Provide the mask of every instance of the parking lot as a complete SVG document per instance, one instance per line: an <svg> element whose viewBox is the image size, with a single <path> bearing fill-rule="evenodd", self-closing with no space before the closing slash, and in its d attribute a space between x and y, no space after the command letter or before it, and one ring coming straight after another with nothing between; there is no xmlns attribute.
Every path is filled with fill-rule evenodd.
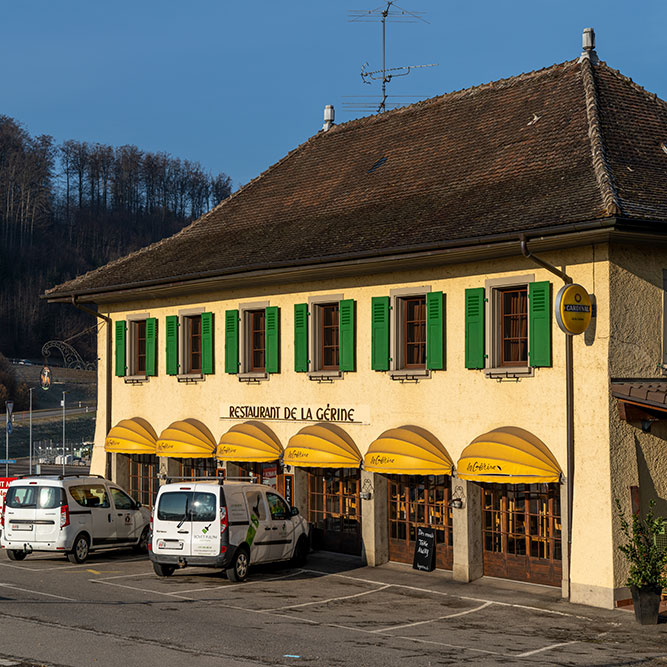
<svg viewBox="0 0 667 667"><path fill-rule="evenodd" d="M84 565L72 565L61 556L34 555L21 562L9 562L4 551L0 556L0 659L21 658L62 665L118 665L124 655L128 664L156 664L229 665L265 664L387 665L406 660L418 665L475 664L583 664L588 665L667 664L667 624L641 629L629 612L600 610L564 603L554 589L490 582L459 585L441 573L419 573L405 566L391 564L378 568L363 568L357 560L320 552L312 555L305 569L266 566L252 571L246 583L233 584L215 570L188 568L162 580L156 577L148 560L129 551L92 554Z"/></svg>

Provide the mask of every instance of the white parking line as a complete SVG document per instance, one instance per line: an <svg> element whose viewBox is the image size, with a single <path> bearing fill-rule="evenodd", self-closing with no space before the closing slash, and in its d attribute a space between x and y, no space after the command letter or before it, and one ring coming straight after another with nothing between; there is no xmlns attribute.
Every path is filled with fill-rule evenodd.
<svg viewBox="0 0 667 667"><path fill-rule="evenodd" d="M174 593L164 593L159 591L131 586L127 585L99 579L90 579L90 583L98 583L127 589L135 591L176 598L194 601L194 598L191 598Z"/></svg>
<svg viewBox="0 0 667 667"><path fill-rule="evenodd" d="M225 589L225 590L240 587L247 587L247 586L260 584L268 582L280 580L292 577L304 572L301 570L277 577L261 580L257 580L235 584L221 584L221 585L204 588L193 589L189 589L179 592L184 593L189 593L206 592L214 590Z"/></svg>
<svg viewBox="0 0 667 667"><path fill-rule="evenodd" d="M0 587L5 587L11 589L34 594L55 598L68 601L77 601L74 599L70 598L53 594L23 588L10 584L0 583Z"/></svg>
<svg viewBox="0 0 667 667"><path fill-rule="evenodd" d="M569 641L555 644L541 648L526 652L518 654L514 654L514 657L527 657L546 651L581 642L575 641Z"/></svg>
<svg viewBox="0 0 667 667"><path fill-rule="evenodd" d="M360 593L343 596L320 600L274 608L259 610L258 611L268 612L271 611L273 612L288 609L292 609L309 606L327 604L332 602L354 598L356 598L378 592L390 587L388 585L384 585L374 590L365 591Z"/></svg>
<svg viewBox="0 0 667 667"><path fill-rule="evenodd" d="M388 627L380 629L374 630L371 632L378 633L397 630L405 628L417 626L435 622L440 620L458 617L473 613L491 605L493 602L486 602L478 607L471 609L459 612L417 622Z"/></svg>

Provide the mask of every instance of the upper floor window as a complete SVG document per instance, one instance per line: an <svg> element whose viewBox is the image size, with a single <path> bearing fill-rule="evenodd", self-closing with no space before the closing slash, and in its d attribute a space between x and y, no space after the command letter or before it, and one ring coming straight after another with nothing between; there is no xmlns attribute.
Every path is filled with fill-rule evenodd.
<svg viewBox="0 0 667 667"><path fill-rule="evenodd" d="M166 316L166 360L167 374L183 376L189 375L198 376L214 373L213 340L214 336L213 319L213 313L192 309L173 316Z"/></svg>
<svg viewBox="0 0 667 667"><path fill-rule="evenodd" d="M508 279L489 280L486 287L467 289L465 295L465 366L471 369L486 369L489 374L502 375L531 372L534 367L551 366L551 285L548 281L534 282L531 276L517 276L516 280Z"/></svg>
<svg viewBox="0 0 667 667"><path fill-rule="evenodd" d="M426 288L413 290L403 289L397 290L387 297L372 297L372 358L371 365L374 370L390 371L398 377L413 374L427 375L429 370L441 370L445 369L444 356L444 296L442 292L431 292Z"/></svg>
<svg viewBox="0 0 667 667"><path fill-rule="evenodd" d="M115 325L115 373L117 377L142 378L156 375L156 339L157 319L145 316L129 316L127 320L118 320Z"/></svg>
<svg viewBox="0 0 667 667"><path fill-rule="evenodd" d="M295 371L300 372L307 372L311 374L333 376L340 375L342 371L354 371L356 366L355 313L355 300L343 299L338 295L329 297L313 297L309 303L295 304L294 311L294 329Z"/></svg>
<svg viewBox="0 0 667 667"><path fill-rule="evenodd" d="M251 375L256 379L267 379L269 374L279 372L279 308L274 306L258 307L259 303L243 305L238 309L226 310L225 315L225 372L230 374Z"/></svg>
<svg viewBox="0 0 667 667"><path fill-rule="evenodd" d="M266 314L264 309L246 312L246 317L248 333L248 343L247 347L248 355L248 370L251 372L265 372L266 368Z"/></svg>

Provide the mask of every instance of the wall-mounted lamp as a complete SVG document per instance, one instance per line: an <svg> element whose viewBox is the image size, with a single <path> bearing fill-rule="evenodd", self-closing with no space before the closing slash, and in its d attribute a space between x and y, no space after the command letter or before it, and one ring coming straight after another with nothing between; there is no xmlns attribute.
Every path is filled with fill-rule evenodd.
<svg viewBox="0 0 667 667"><path fill-rule="evenodd" d="M373 487L370 479L366 478L363 483L362 489L359 495L361 500L371 500L372 496Z"/></svg>
<svg viewBox="0 0 667 667"><path fill-rule="evenodd" d="M465 497L464 492L462 486L457 486L454 491L452 497L449 502L449 507L456 509L460 509L464 508L465 504Z"/></svg>

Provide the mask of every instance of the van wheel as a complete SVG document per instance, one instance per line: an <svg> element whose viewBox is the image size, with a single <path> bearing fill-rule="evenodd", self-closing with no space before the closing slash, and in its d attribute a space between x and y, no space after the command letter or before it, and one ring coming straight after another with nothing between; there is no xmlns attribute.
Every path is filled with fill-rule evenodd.
<svg viewBox="0 0 667 667"><path fill-rule="evenodd" d="M148 526L146 526L143 531L139 540L133 548L136 552L141 553L145 553L148 551L148 547L149 533L150 531Z"/></svg>
<svg viewBox="0 0 667 667"><path fill-rule="evenodd" d="M88 537L84 533L77 535L73 546L72 551L67 554L69 561L76 564L80 564L84 563L88 556L89 552L89 546L90 546Z"/></svg>
<svg viewBox="0 0 667 667"><path fill-rule="evenodd" d="M175 566L173 565L161 564L157 562L153 562L153 569L157 576L162 577L167 577L172 575L175 570Z"/></svg>
<svg viewBox="0 0 667 667"><path fill-rule="evenodd" d="M27 555L27 553L23 551L19 550L10 549L6 551L10 560L15 561L21 561L25 559Z"/></svg>
<svg viewBox="0 0 667 667"><path fill-rule="evenodd" d="M227 578L231 581L236 582L241 582L245 580L248 574L249 562L249 553L244 549L238 549L235 554L230 567L226 569Z"/></svg>
<svg viewBox="0 0 667 667"><path fill-rule="evenodd" d="M306 564L310 550L308 541L305 536L301 536L298 540L291 561L291 565L298 567L302 567Z"/></svg>

